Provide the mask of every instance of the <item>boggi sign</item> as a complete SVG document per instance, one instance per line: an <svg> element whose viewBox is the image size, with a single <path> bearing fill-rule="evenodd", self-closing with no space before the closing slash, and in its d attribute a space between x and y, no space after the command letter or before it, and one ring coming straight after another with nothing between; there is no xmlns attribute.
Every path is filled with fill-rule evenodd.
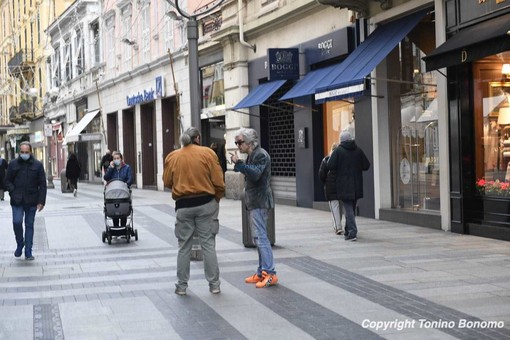
<svg viewBox="0 0 510 340"><path fill-rule="evenodd" d="M299 79L299 52L297 48L288 48L286 49L268 49L269 68L269 72L268 76L269 80Z"/></svg>

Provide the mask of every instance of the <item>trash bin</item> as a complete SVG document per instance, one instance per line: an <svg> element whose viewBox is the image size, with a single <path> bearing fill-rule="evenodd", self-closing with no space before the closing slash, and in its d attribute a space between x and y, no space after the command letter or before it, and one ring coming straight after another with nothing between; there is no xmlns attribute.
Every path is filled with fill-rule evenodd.
<svg viewBox="0 0 510 340"><path fill-rule="evenodd" d="M64 193L70 193L74 191L72 190L71 189L69 183L66 176L66 170L65 168L60 172L61 188L61 192Z"/></svg>
<svg viewBox="0 0 510 340"><path fill-rule="evenodd" d="M242 221L242 231L243 245L248 248L252 248L256 246L253 241L250 225L248 209L246 207L245 203L244 192L241 196ZM274 246L275 242L275 215L274 208L268 209L267 233L271 246Z"/></svg>

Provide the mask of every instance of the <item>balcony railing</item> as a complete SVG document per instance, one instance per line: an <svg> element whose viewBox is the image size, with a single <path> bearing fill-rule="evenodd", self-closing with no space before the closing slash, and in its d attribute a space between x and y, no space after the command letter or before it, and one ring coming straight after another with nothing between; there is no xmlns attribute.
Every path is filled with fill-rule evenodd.
<svg viewBox="0 0 510 340"><path fill-rule="evenodd" d="M25 71L34 65L34 51L30 49L20 49L8 63L8 67L10 75L17 75Z"/></svg>

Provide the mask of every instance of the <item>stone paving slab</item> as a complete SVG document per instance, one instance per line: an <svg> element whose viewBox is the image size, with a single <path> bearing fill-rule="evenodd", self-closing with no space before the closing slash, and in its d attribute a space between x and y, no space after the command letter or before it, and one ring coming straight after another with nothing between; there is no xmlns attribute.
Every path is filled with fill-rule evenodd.
<svg viewBox="0 0 510 340"><path fill-rule="evenodd" d="M510 338L510 249L507 242L358 217L359 237L358 242L347 242L332 233L329 212L280 205L276 207L276 243L274 251L280 284L267 289L257 289L243 282L244 277L253 273L257 265L257 251L243 248L240 201L222 200L219 219L221 225L217 240L222 286L222 294L212 295L204 278L202 262L192 262L188 296L182 297L173 294L177 246L174 234L175 213L170 193L133 189L134 224L141 238L128 244L121 238L109 245L100 241L104 224L102 186L81 183L78 198L61 194L56 180L57 188L49 191L47 206L36 218L34 248L35 262L13 258L14 242L8 200L0 203L0 227L0 339L264 339L270 337L276 339L499 339ZM500 322L494 327L460 327L462 322ZM365 320L390 323L387 328L366 324ZM420 318L424 322L444 322L431 327L418 325ZM402 324L414 322L413 326L398 328Z"/></svg>

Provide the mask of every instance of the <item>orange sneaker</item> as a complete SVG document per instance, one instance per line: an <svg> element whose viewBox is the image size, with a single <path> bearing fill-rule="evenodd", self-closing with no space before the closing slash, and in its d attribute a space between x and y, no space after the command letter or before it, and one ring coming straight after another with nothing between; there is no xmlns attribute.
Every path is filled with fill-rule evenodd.
<svg viewBox="0 0 510 340"><path fill-rule="evenodd" d="M258 276L258 274L256 273L249 277L248 276L245 280L245 283L257 283L262 281L263 280L263 276Z"/></svg>
<svg viewBox="0 0 510 340"><path fill-rule="evenodd" d="M262 288L271 286L277 284L278 280L278 276L277 278L276 274L267 274L267 272L263 271L262 274L263 279L259 282L256 283L256 288Z"/></svg>

